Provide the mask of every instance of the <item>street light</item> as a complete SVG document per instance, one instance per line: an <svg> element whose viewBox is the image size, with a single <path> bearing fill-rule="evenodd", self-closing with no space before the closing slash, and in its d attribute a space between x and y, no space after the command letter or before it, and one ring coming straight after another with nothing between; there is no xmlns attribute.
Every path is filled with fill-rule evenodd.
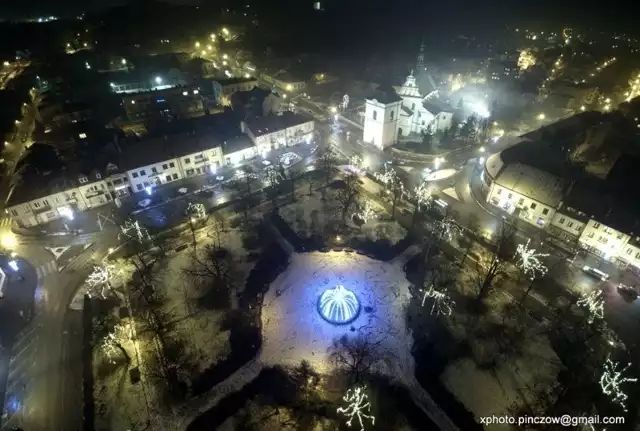
<svg viewBox="0 0 640 431"><path fill-rule="evenodd" d="M122 58L121 63L122 65L126 65L127 64L127 60L124 58Z"/></svg>
<svg viewBox="0 0 640 431"><path fill-rule="evenodd" d="M195 44L195 48L200 48L200 43L196 41Z"/></svg>
<svg viewBox="0 0 640 431"><path fill-rule="evenodd" d="M12 232L4 232L0 238L0 244L3 248L7 250L11 250L15 249L18 244L16 237Z"/></svg>
<svg viewBox="0 0 640 431"><path fill-rule="evenodd" d="M546 119L546 115L544 113L540 113L537 117L538 120L544 120Z"/></svg>
<svg viewBox="0 0 640 431"><path fill-rule="evenodd" d="M158 77L155 77L155 80L156 84L160 85L162 82L163 81L161 77L160 76L156 76Z"/></svg>
<svg viewBox="0 0 640 431"><path fill-rule="evenodd" d="M444 157L436 157L434 160L434 168L438 170L441 165L441 164L445 162L445 161Z"/></svg>
<svg viewBox="0 0 640 431"><path fill-rule="evenodd" d="M337 113L337 108L335 106L331 106L330 109L331 113L333 113L333 114Z"/></svg>
<svg viewBox="0 0 640 431"><path fill-rule="evenodd" d="M210 38L213 42L214 40L215 42L216 36L213 32L210 36Z"/></svg>
<svg viewBox="0 0 640 431"><path fill-rule="evenodd" d="M286 90L288 91L292 91L293 89L293 88L292 84L287 84L286 86Z"/></svg>

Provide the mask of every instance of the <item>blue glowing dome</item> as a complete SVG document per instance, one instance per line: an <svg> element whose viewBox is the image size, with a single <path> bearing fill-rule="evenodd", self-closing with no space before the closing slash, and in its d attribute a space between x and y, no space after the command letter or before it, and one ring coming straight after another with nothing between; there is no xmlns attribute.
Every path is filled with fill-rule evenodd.
<svg viewBox="0 0 640 431"><path fill-rule="evenodd" d="M318 310L320 314L324 319L333 324L346 324L352 322L358 315L360 311L360 304L355 295L352 291L345 289L343 285L339 285L334 288L326 290L320 297L318 303Z"/></svg>

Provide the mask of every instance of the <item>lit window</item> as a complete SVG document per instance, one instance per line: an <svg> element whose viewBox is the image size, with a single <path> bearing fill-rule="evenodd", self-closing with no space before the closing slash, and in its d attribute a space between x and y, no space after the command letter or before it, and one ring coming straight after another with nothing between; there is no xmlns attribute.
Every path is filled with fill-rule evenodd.
<svg viewBox="0 0 640 431"><path fill-rule="evenodd" d="M594 224L594 228L597 229L600 227L600 223L595 222Z"/></svg>
<svg viewBox="0 0 640 431"><path fill-rule="evenodd" d="M87 137L88 136L84 133L80 133L79 136L80 139L86 139Z"/></svg>

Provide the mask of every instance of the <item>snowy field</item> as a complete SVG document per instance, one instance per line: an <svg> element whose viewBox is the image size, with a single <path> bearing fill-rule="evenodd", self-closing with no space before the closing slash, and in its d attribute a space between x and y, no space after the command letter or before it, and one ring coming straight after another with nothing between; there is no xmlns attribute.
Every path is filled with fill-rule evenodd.
<svg viewBox="0 0 640 431"><path fill-rule="evenodd" d="M337 203L331 197L331 191L327 191L327 201L322 201L319 191L310 196L306 194L298 198L296 202L280 208L279 212L282 217L299 236L304 238L314 234L321 234L330 223L340 223L340 210ZM352 222L352 215L361 211L354 205L347 219L348 227L353 236L361 240L367 239L374 242L381 239L386 239L393 245L405 237L407 231L395 221L389 221L388 216L383 207L367 198L360 198L358 204L361 209L367 202L375 216L370 219L363 225L359 227Z"/></svg>
<svg viewBox="0 0 640 431"><path fill-rule="evenodd" d="M171 324L171 336L184 341L185 356L189 357L193 365L190 378L197 375L212 364L223 358L229 353L229 330L221 330L221 322L225 315L225 310L209 309L198 304L198 299L204 295L184 274L183 269L190 265L193 248L189 247L179 252L172 252L157 273L156 289L161 289L164 300L162 310L170 316ZM158 372L147 368L145 361L155 354L155 346L148 334L139 334L136 345L140 353L142 381L136 384L130 384L126 366L110 367L106 357L100 348L96 348L94 361L98 371L95 380L94 392L97 411L96 430L106 430L144 429L147 420L146 405L153 406L150 414L157 419L170 416L169 412L163 412L160 407L163 403L162 394L156 387L157 380L144 378ZM221 245L231 252L238 267L241 276L237 281L237 286L244 286L246 277L255 263L246 260L247 253L242 244L242 234L234 229L221 234ZM116 288L129 281L134 271L134 266L126 262L116 262L118 273L113 282ZM205 245L214 241L201 231L198 240L198 249L201 255ZM132 358L130 368L136 364L134 343L126 341L122 344Z"/></svg>

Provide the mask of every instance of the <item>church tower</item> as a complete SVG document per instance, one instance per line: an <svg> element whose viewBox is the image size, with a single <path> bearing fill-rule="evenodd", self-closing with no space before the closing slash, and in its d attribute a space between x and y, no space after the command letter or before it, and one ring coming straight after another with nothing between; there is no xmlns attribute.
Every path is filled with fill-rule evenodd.
<svg viewBox="0 0 640 431"><path fill-rule="evenodd" d="M416 66L416 74L418 75L422 73L426 70L424 62L424 42L422 39L419 52L417 57Z"/></svg>
<svg viewBox="0 0 640 431"><path fill-rule="evenodd" d="M402 98L391 88L387 88L381 87L376 90L375 93L366 98L363 137L364 142L371 144L377 147L381 150L396 143L398 136L398 124L402 103Z"/></svg>

